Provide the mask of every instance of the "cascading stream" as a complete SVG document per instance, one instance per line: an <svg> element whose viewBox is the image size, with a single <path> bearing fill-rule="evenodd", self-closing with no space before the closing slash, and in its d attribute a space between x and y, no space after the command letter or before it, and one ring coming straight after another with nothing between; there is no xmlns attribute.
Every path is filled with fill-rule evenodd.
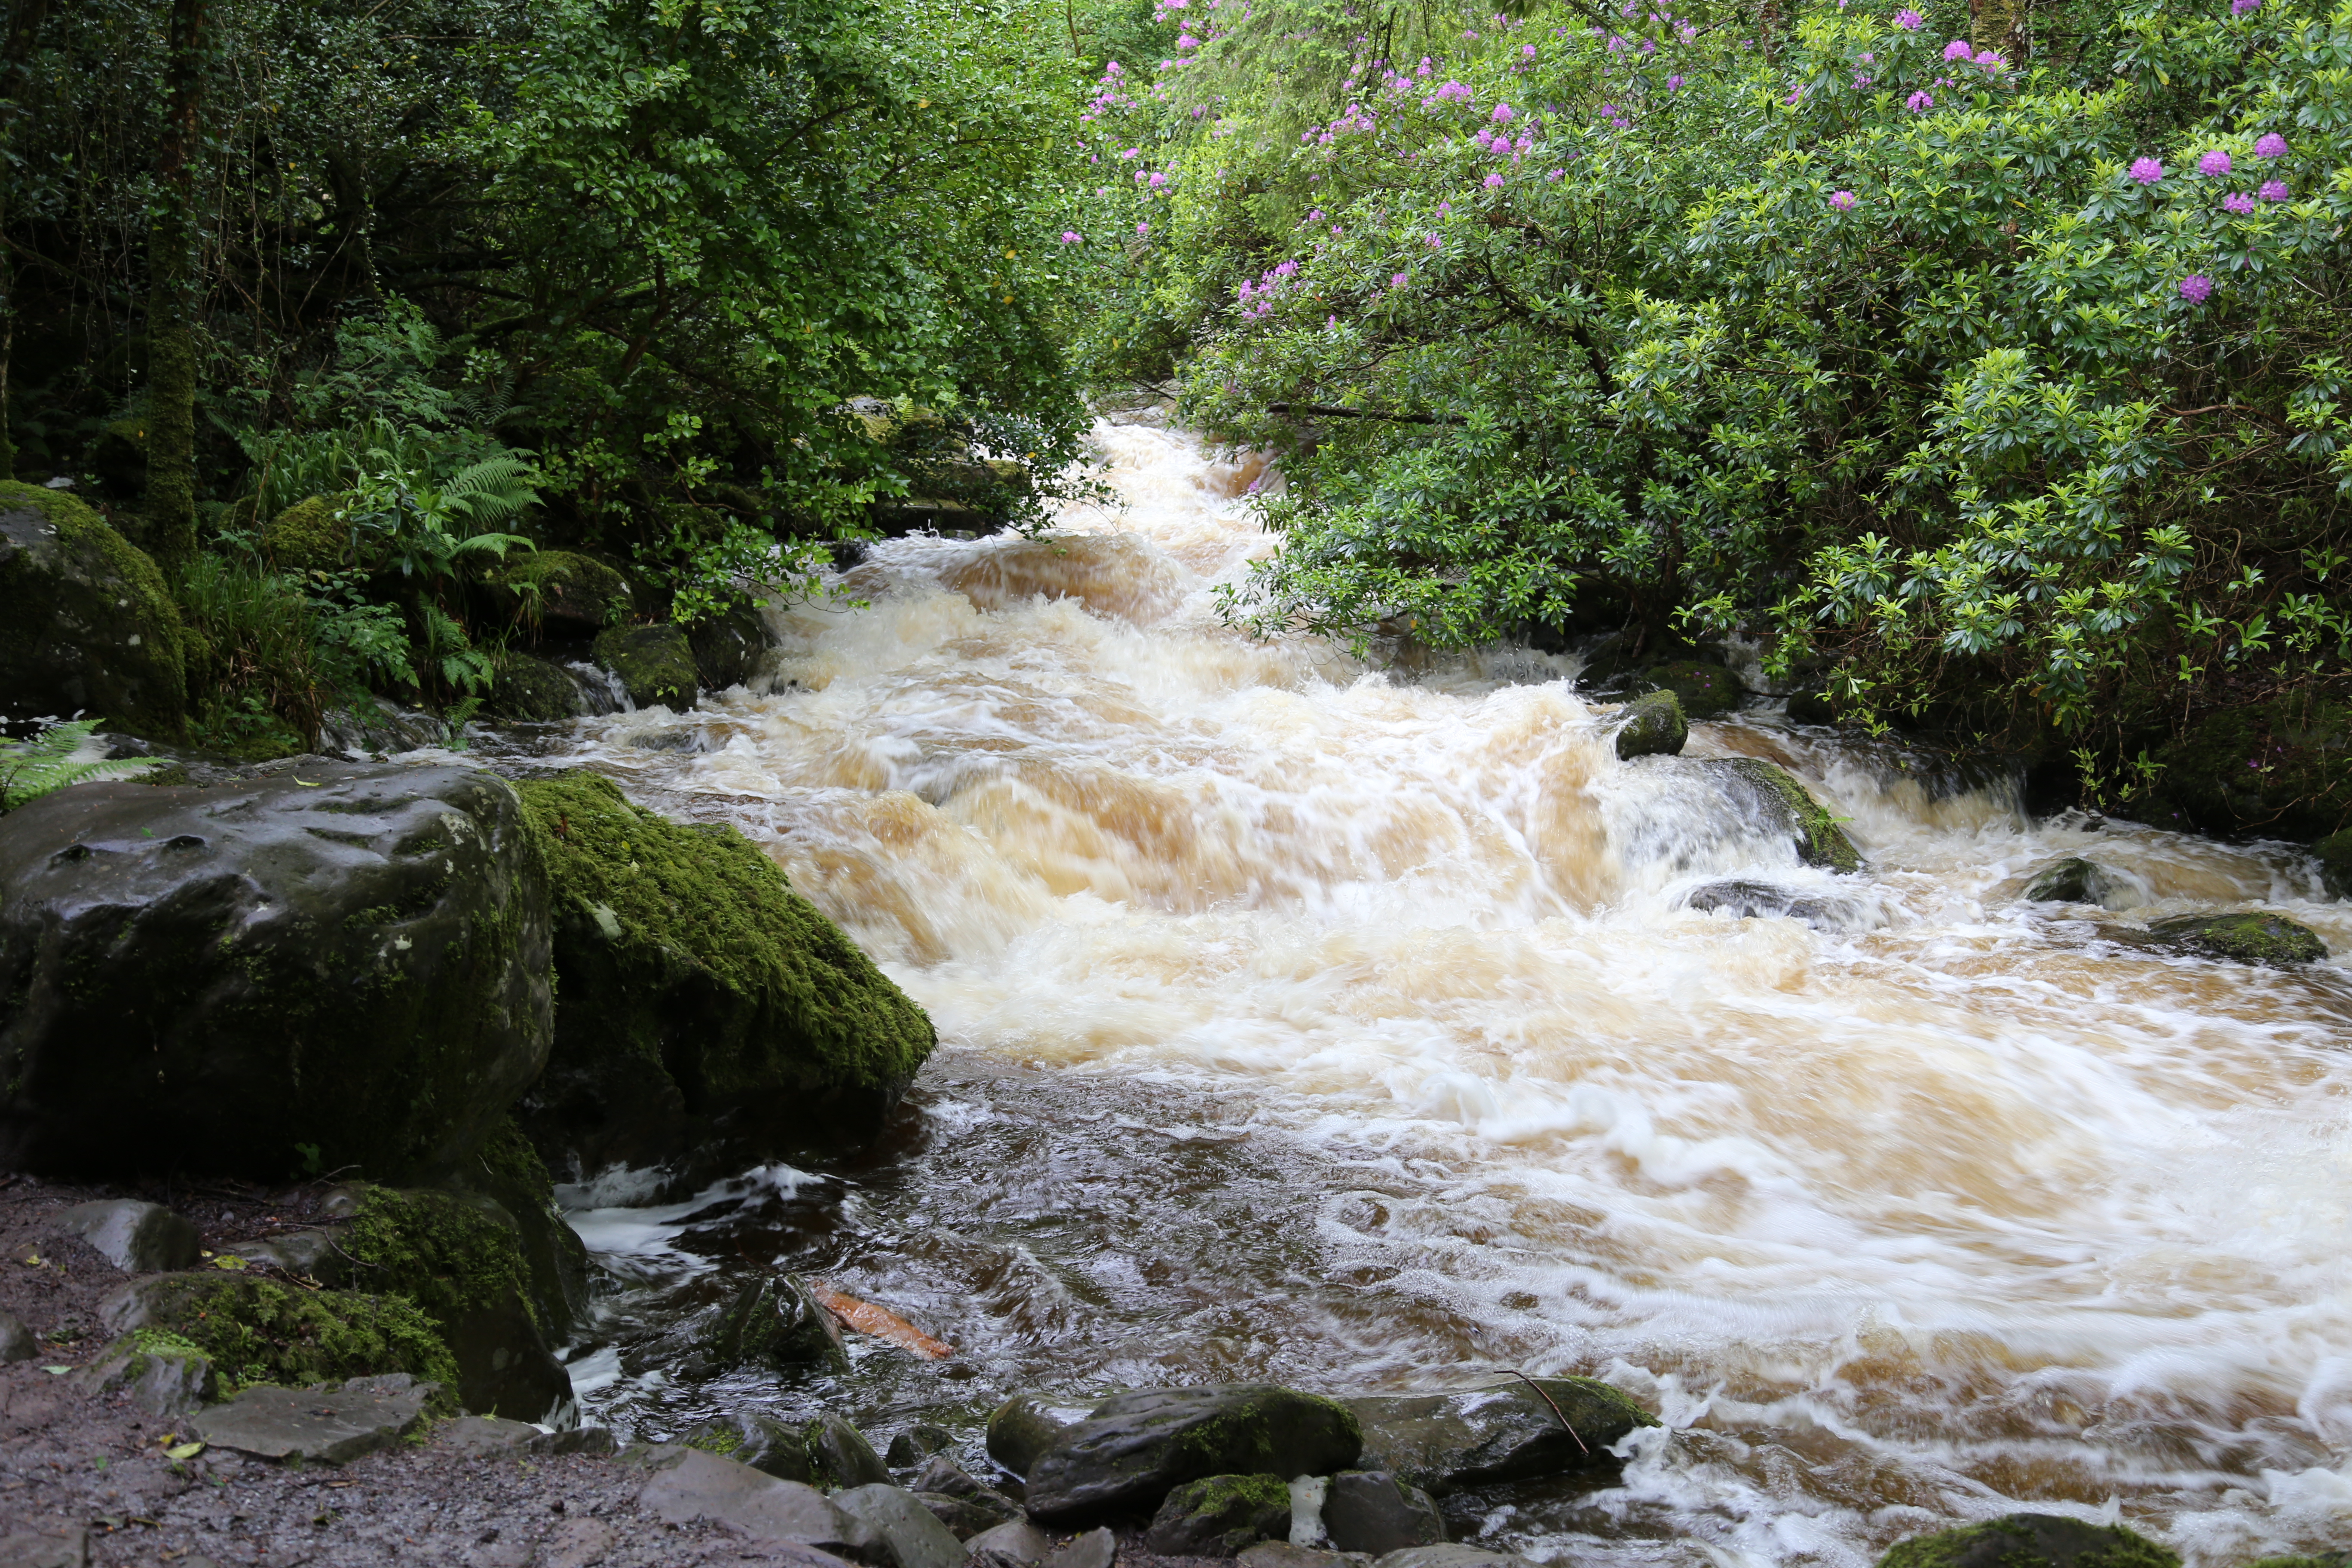
<svg viewBox="0 0 2352 1568"><path fill-rule="evenodd" d="M2262 904L2352 953L2352 910L2319 901L2297 858L2125 826L2030 825L1999 791L1929 789L1871 750L1760 714L1694 728L1689 754L1781 760L1834 805L1872 864L1860 879L1808 868L1685 767L1614 758L1606 713L1572 691L1573 661L1505 652L1384 674L1307 640L1257 644L1219 626L1214 593L1270 547L1238 499L1255 469L1214 461L1187 435L1128 423L1098 427L1126 510L1070 516L1053 538L886 542L843 584L864 605L805 605L776 616L777 688L677 717L658 710L583 721L570 746L663 810L742 826L935 1016L945 1048L920 1091L920 1135L842 1179L762 1173L698 1208L583 1215L583 1227L641 1287L577 1370L612 1418L656 1432L725 1399L804 1400L807 1390L667 1380L646 1336L726 1268L787 1256L910 1312L961 1350L954 1376L867 1357L841 1391L885 1429L927 1402L982 1408L1004 1390L1270 1375L1319 1387L1459 1384L1503 1365L1606 1375L1664 1412L1677 1438L1646 1443L1609 1490L1533 1492L1455 1521L1548 1558L1606 1549L1641 1560L1868 1563L1886 1542L1955 1516L2112 1507L2203 1562L2341 1541L2352 1497L2352 1070L2343 960L2289 973L2165 956L2099 941L2094 912L2019 903L2022 875L2057 855L2095 853L2147 900L2112 922ZM1829 927L1685 910L1692 888L1734 873L1822 897Z"/></svg>

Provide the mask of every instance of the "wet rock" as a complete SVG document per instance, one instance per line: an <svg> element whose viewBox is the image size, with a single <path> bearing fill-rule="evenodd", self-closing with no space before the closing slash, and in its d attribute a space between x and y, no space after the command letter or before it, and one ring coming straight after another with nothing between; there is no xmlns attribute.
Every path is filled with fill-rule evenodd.
<svg viewBox="0 0 2352 1568"><path fill-rule="evenodd" d="M887 1483L864 1485L845 1489L831 1499L837 1507L868 1525L886 1541L898 1568L960 1568L967 1553L961 1541L920 1501L906 1489Z"/></svg>
<svg viewBox="0 0 2352 1568"><path fill-rule="evenodd" d="M30 1330L14 1314L0 1311L0 1365L31 1360L37 1352L37 1342Z"/></svg>
<svg viewBox="0 0 2352 1568"><path fill-rule="evenodd" d="M1483 1390L1423 1394L1361 1396L1342 1401L1361 1422L1367 1466L1393 1474L1400 1481L1440 1496L1459 1488L1568 1473L1589 1467L1614 1465L1606 1450L1635 1428L1658 1426L1658 1419L1608 1384L1586 1378L1538 1379L1542 1394L1519 1382Z"/></svg>
<svg viewBox="0 0 2352 1568"><path fill-rule="evenodd" d="M198 1271L150 1277L125 1286L99 1305L100 1329L112 1335L145 1329L162 1331L191 1343L238 1381L298 1386L383 1374L404 1374L438 1385L457 1382L457 1366L435 1323L404 1297L299 1289L244 1272Z"/></svg>
<svg viewBox="0 0 2352 1568"><path fill-rule="evenodd" d="M1047 1521L1154 1506L1174 1488L1206 1476L1267 1474L1282 1476L1328 1473L1353 1465L1362 1447L1356 1415L1334 1401L1268 1384L1225 1384L1181 1389L1129 1392L1107 1399L1036 1458L1030 1473L1027 1504L1032 1515Z"/></svg>
<svg viewBox="0 0 2352 1568"><path fill-rule="evenodd" d="M432 1432L433 1446L471 1455L520 1454L532 1452L538 1440L547 1436L532 1424L499 1417L467 1415L439 1424Z"/></svg>
<svg viewBox="0 0 2352 1568"><path fill-rule="evenodd" d="M2095 863L2080 858L2068 858L2053 862L2034 873L2021 895L2028 901L2103 905L2117 885L2109 872Z"/></svg>
<svg viewBox="0 0 2352 1568"><path fill-rule="evenodd" d="M394 753L445 744L452 738L449 726L440 716L420 708L403 708L382 698L363 695L346 706L331 709L321 718L320 746L322 752L338 757ZM318 774L306 773L302 776L314 779Z"/></svg>
<svg viewBox="0 0 2352 1568"><path fill-rule="evenodd" d="M1351 1471L1332 1477L1322 1512L1324 1527L1332 1545L1339 1551L1380 1555L1410 1548L1444 1543L1445 1534L1440 1512L1427 1493L1384 1471Z"/></svg>
<svg viewBox="0 0 2352 1568"><path fill-rule="evenodd" d="M158 567L84 503L64 492L12 482L0 483L0 718L98 716L113 728L154 740L177 740L184 732L187 706L184 623Z"/></svg>
<svg viewBox="0 0 2352 1568"><path fill-rule="evenodd" d="M668 1523L686 1523L700 1519L725 1524L761 1542L793 1542L824 1552L881 1563L892 1562L885 1539L873 1527L845 1510L810 1486L777 1479L718 1456L677 1444L629 1450L625 1456L654 1472L638 1493L638 1504Z"/></svg>
<svg viewBox="0 0 2352 1568"><path fill-rule="evenodd" d="M1237 1561L1244 1568L1354 1568L1354 1561L1337 1552L1294 1544L1287 1542L1265 1541L1248 1547L1238 1554Z"/></svg>
<svg viewBox="0 0 2352 1568"><path fill-rule="evenodd" d="M584 711L578 680L572 671L552 661L505 649L492 656L492 683L481 710L490 717L520 722L551 722L578 717Z"/></svg>
<svg viewBox="0 0 2352 1568"><path fill-rule="evenodd" d="M1658 690L1638 698L1622 709L1614 740L1615 754L1622 760L1650 754L1677 755L1682 752L1687 737L1687 723L1675 693L1671 690Z"/></svg>
<svg viewBox="0 0 2352 1568"><path fill-rule="evenodd" d="M832 1412L824 1412L805 1426L803 1434L813 1469L819 1483L837 1489L888 1483L888 1471L869 1443L852 1424Z"/></svg>
<svg viewBox="0 0 2352 1568"><path fill-rule="evenodd" d="M956 1495L917 1489L911 1494L959 1540L967 1540L1021 1517L1022 1506L1002 1494L988 1489L976 1494Z"/></svg>
<svg viewBox="0 0 2352 1568"><path fill-rule="evenodd" d="M999 1406L991 1415L985 1430L986 1452L999 1464L1017 1475L1027 1476L1037 1458L1059 1443L1070 1426L1053 1415L1034 1395L1017 1394Z"/></svg>
<svg viewBox="0 0 2352 1568"><path fill-rule="evenodd" d="M392 1391L299 1389L268 1386L249 1388L231 1401L189 1418L188 1434L215 1447L267 1458L341 1464L386 1447L416 1430L424 1422L435 1385L421 1384Z"/></svg>
<svg viewBox="0 0 2352 1568"><path fill-rule="evenodd" d="M1142 1539L1145 1549L1158 1555L1231 1557L1255 1542L1286 1537L1291 1524L1291 1496L1288 1483L1275 1475L1220 1475L1186 1482L1169 1491Z"/></svg>
<svg viewBox="0 0 2352 1568"><path fill-rule="evenodd" d="M1737 918L1789 918L1827 931L1853 925L1858 911L1850 901L1825 898L1769 884L1740 879L1731 879L1702 886L1685 897L1682 907L1699 912L1723 912Z"/></svg>
<svg viewBox="0 0 2352 1568"><path fill-rule="evenodd" d="M697 622L687 633L689 647L702 687L721 691L745 682L759 670L769 645L765 624L755 607L737 604L720 614Z"/></svg>
<svg viewBox="0 0 2352 1568"><path fill-rule="evenodd" d="M589 1301L587 1247L554 1202L552 1180L540 1156L510 1117L501 1121L480 1148L452 1173L451 1185L488 1202L480 1210L510 1229L526 1272L520 1282L550 1343L561 1342L586 1312Z"/></svg>
<svg viewBox="0 0 2352 1568"><path fill-rule="evenodd" d="M331 766L209 788L94 783L41 798L0 820L0 993L12 998L0 1035L14 1074L0 1110L0 1158L17 1170L109 1173L163 1163L273 1180L353 1163L378 1176L447 1168L478 1147L511 1100L545 1064L551 1023L547 896L513 788L493 774L458 766Z"/></svg>
<svg viewBox="0 0 2352 1568"><path fill-rule="evenodd" d="M1860 869L1862 858L1832 815L1818 804L1794 776L1777 764L1756 758L1706 759L1693 764L1713 775L1728 795L1742 804L1754 816L1787 833L1801 862L1847 873Z"/></svg>
<svg viewBox="0 0 2352 1568"><path fill-rule="evenodd" d="M810 1141L870 1136L936 1043L929 1019L830 921L794 891L774 861L731 827L696 830L631 805L607 779L582 773L521 785L524 807L552 878L555 968L563 1000L546 1070L518 1112L533 1143L554 1167L576 1178L617 1164L650 1165L685 1158L762 1157Z"/></svg>
<svg viewBox="0 0 2352 1568"><path fill-rule="evenodd" d="M2021 1513L1985 1522L1912 1538L1894 1545L1881 1559L1880 1568L2179 1568L2179 1555L2122 1526L2099 1526L2064 1516Z"/></svg>
<svg viewBox="0 0 2352 1568"><path fill-rule="evenodd" d="M985 1485L964 1470L945 1454L935 1454L921 1466L910 1489L937 1492L957 1497L972 1497L989 1489Z"/></svg>
<svg viewBox="0 0 2352 1568"><path fill-rule="evenodd" d="M519 1291L509 1290L499 1297L479 1304L442 1328L457 1364L458 1398L467 1410L535 1422L565 1419L573 1396L569 1373L553 1354Z"/></svg>
<svg viewBox="0 0 2352 1568"><path fill-rule="evenodd" d="M812 1365L845 1370L849 1363L836 1321L813 1297L804 1282L791 1273L780 1273L747 1283L719 1311L702 1342L705 1354L719 1367L733 1368L757 1364L779 1371Z"/></svg>
<svg viewBox="0 0 2352 1568"><path fill-rule="evenodd" d="M74 1373L73 1381L86 1391L99 1396L126 1395L133 1404L155 1415L173 1416L194 1410L218 1397L219 1381L212 1359L196 1346L175 1336L151 1331L131 1334L110 1347L98 1361Z"/></svg>
<svg viewBox="0 0 2352 1568"><path fill-rule="evenodd" d="M2329 955L2325 942L2306 927L2277 916L2258 912L2213 916L2183 916L2156 922L2149 929L2152 939L2177 951L2249 964L2284 968L2314 963Z"/></svg>
<svg viewBox="0 0 2352 1568"><path fill-rule="evenodd" d="M2313 846L2313 853L2319 865L2324 889L2330 897L2338 900L2352 899L2352 828L2346 828L2320 838Z"/></svg>
<svg viewBox="0 0 2352 1568"><path fill-rule="evenodd" d="M1641 683L1651 690L1673 694L1678 702L1680 713L1693 720L1706 720L1737 708L1745 689L1735 675L1724 665L1702 660L1676 660L1652 666L1642 673Z"/></svg>
<svg viewBox="0 0 2352 1568"><path fill-rule="evenodd" d="M66 1208L50 1216L48 1223L60 1232L79 1237L118 1268L131 1273L153 1273L188 1268L196 1263L201 1247L194 1225L163 1205L127 1199L89 1202Z"/></svg>
<svg viewBox="0 0 2352 1568"><path fill-rule="evenodd" d="M884 1456L893 1470L917 1468L931 1456L940 1454L952 1446L954 1436L945 1429L931 1424L919 1424L893 1436Z"/></svg>
<svg viewBox="0 0 2352 1568"><path fill-rule="evenodd" d="M1117 1556L1116 1538L1108 1528L1103 1527L1087 1531L1064 1545L1046 1558L1045 1568L1113 1568Z"/></svg>
<svg viewBox="0 0 2352 1568"><path fill-rule="evenodd" d="M2156 755L2164 765L2154 784L2155 809L2146 815L2159 825L2223 835L2243 833L2306 839L2343 827L2343 773L2352 748L2352 704L2305 691L2206 713Z"/></svg>
<svg viewBox="0 0 2352 1568"><path fill-rule="evenodd" d="M1017 1519L989 1529L964 1541L968 1557L976 1568L1036 1568L1053 1551L1052 1538L1024 1519Z"/></svg>
<svg viewBox="0 0 2352 1568"><path fill-rule="evenodd" d="M332 1232L322 1229L305 1229L276 1237L232 1243L221 1248L225 1254L240 1258L254 1265L269 1268L293 1277L335 1287L349 1283L350 1266Z"/></svg>
<svg viewBox="0 0 2352 1568"><path fill-rule="evenodd" d="M589 637L626 619L631 605L628 584L617 570L593 558L571 551L542 550L510 556L487 573L481 584L498 611L518 624L551 637Z"/></svg>
<svg viewBox="0 0 2352 1568"><path fill-rule="evenodd" d="M738 1410L724 1416L695 1425L680 1439L687 1445L721 1456L778 1478L808 1484L817 1479L804 1431L750 1410Z"/></svg>
<svg viewBox="0 0 2352 1568"><path fill-rule="evenodd" d="M1513 1554L1499 1553L1460 1544L1441 1544L1402 1549L1376 1559L1372 1568L1538 1568L1532 1560Z"/></svg>
<svg viewBox="0 0 2352 1568"><path fill-rule="evenodd" d="M612 671L620 680L632 703L640 708L660 705L677 711L692 708L698 691L698 678L686 634L673 625L614 627L597 636L593 646L596 663Z"/></svg>

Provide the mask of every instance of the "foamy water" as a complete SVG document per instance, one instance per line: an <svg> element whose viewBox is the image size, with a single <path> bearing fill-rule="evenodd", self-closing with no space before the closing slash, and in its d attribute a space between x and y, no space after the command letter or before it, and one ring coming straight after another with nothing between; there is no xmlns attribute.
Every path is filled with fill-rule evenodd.
<svg viewBox="0 0 2352 1568"><path fill-rule="evenodd" d="M1459 1384L1495 1365L1603 1374L1664 1413L1675 1436L1636 1445L1621 1486L1484 1500L1460 1525L1541 1557L1862 1565L1903 1534L2023 1507L2131 1520L2205 1563L2352 1541L2352 1064L2344 1049L2352 994L2340 959L2293 974L2158 955L2099 940L2100 924L2255 906L2284 911L2352 954L2352 908L2320 901L2298 858L2116 825L2029 825L2002 793L1927 788L1872 751L1760 714L1695 728L1687 756L1762 755L1787 763L1843 816L1871 865L1859 879L1801 867L1691 768L1614 758L1607 707L1575 694L1572 661L1503 652L1391 677L1308 641L1254 643L1218 625L1213 592L1270 547L1236 499L1255 468L1213 462L1184 434L1124 424L1098 427L1126 510L1071 515L1053 538L890 542L844 581L866 606L806 605L775 616L774 691L583 721L572 749L663 809L741 825L933 1015L945 1047L919 1093L923 1132L866 1175L761 1183L759 1258L821 1265L960 1346L967 1382L921 1382L867 1355L838 1388L884 1431L928 1401L981 1410L1005 1389L1275 1374L1320 1387ZM603 1348L591 1396L649 1430L735 1399L789 1405L806 1393L745 1379L680 1392ZM2122 872L2140 906L2113 914L2017 902L2031 868L2080 852ZM1829 898L1833 928L1685 910L1689 890L1733 873ZM691 1205L596 1218L636 1279L692 1238ZM669 1312L701 1300L700 1267L670 1269Z"/></svg>

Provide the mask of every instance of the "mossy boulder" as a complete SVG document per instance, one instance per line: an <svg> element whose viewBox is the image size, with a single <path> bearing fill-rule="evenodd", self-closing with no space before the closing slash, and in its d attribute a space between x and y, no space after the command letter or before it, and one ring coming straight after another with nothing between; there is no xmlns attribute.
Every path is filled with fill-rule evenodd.
<svg viewBox="0 0 2352 1568"><path fill-rule="evenodd" d="M2324 959L2329 952L2324 941L2307 927L2277 916L2260 913L2241 913L2218 916L2182 916L2157 922L2150 927L2150 935L2161 943L2187 952L2254 965L2283 968L2298 966Z"/></svg>
<svg viewBox="0 0 2352 1568"><path fill-rule="evenodd" d="M699 1343L698 1359L719 1370L758 1366L778 1371L815 1368L846 1372L849 1362L837 1323L796 1275L781 1273L756 1279L742 1287L713 1313Z"/></svg>
<svg viewBox="0 0 2352 1568"><path fill-rule="evenodd" d="M1614 1467L1610 1450L1631 1432L1661 1425L1657 1418L1623 1393L1594 1378L1564 1377L1433 1394L1361 1395L1343 1401L1361 1426L1364 1467L1393 1475L1405 1484L1435 1493Z"/></svg>
<svg viewBox="0 0 2352 1568"><path fill-rule="evenodd" d="M751 1410L739 1407L721 1416L698 1423L680 1436L679 1441L782 1479L810 1484L818 1479L813 1465L804 1431Z"/></svg>
<svg viewBox="0 0 2352 1568"><path fill-rule="evenodd" d="M579 684L569 671L551 661L508 649L491 655L492 683L482 710L493 718L522 722L551 722L579 717L583 710Z"/></svg>
<svg viewBox="0 0 2352 1568"><path fill-rule="evenodd" d="M0 484L0 718L101 716L110 727L151 739L174 741L184 738L188 707L184 624L161 572L152 560L69 493L11 482Z"/></svg>
<svg viewBox="0 0 2352 1568"><path fill-rule="evenodd" d="M667 625L614 627L597 636L593 646L595 661L616 675L633 704L640 708L658 705L680 710L692 707L698 692L698 674L686 633L676 626Z"/></svg>
<svg viewBox="0 0 2352 1568"><path fill-rule="evenodd" d="M514 623L554 637L589 637L627 619L632 603L628 583L619 571L597 559L571 550L541 550L512 555L484 574L481 584L498 611Z"/></svg>
<svg viewBox="0 0 2352 1568"><path fill-rule="evenodd" d="M100 1397L122 1396L150 1414L169 1416L185 1413L220 1396L219 1378L212 1358L195 1342L164 1330L141 1327L117 1340L95 1362L76 1373L73 1381L85 1391Z"/></svg>
<svg viewBox="0 0 2352 1568"><path fill-rule="evenodd" d="M1027 1506L1034 1518L1055 1524L1157 1507L1172 1489L1188 1482L1219 1475L1325 1475L1354 1467L1364 1438L1355 1414L1339 1402L1269 1384L1224 1384L1120 1394L1104 1401L1034 1461L1028 1477Z"/></svg>
<svg viewBox="0 0 2352 1568"><path fill-rule="evenodd" d="M1682 712L1692 720L1705 720L1736 709L1745 693L1745 688L1726 666L1704 660L1684 659L1650 666L1641 676L1641 684L1651 690L1671 692L1676 698Z"/></svg>
<svg viewBox="0 0 2352 1568"><path fill-rule="evenodd" d="M1646 694L1627 704L1621 712L1614 740L1615 753L1622 761L1651 754L1678 755L1687 741L1687 724L1676 695L1669 689Z"/></svg>
<svg viewBox="0 0 2352 1568"><path fill-rule="evenodd" d="M366 564L358 559L354 525L343 513L348 496L313 495L281 510L263 528L261 542L265 552L278 570L292 572L335 571Z"/></svg>
<svg viewBox="0 0 2352 1568"><path fill-rule="evenodd" d="M2096 1525L2064 1516L2022 1513L1906 1540L1888 1549L1878 1568L2179 1568L2181 1559L2176 1553L2124 1527Z"/></svg>
<svg viewBox="0 0 2352 1568"><path fill-rule="evenodd" d="M551 934L542 860L513 787L493 774L464 767L319 764L254 781L202 787L95 783L56 793L0 817L0 1158L15 1169L112 1176L193 1168L270 1181L345 1166L379 1180L438 1180L480 1149L517 1095L541 1073L551 1037Z"/></svg>
<svg viewBox="0 0 2352 1568"><path fill-rule="evenodd" d="M401 1296L339 1290L307 1290L246 1274L208 1269L150 1277L119 1290L100 1307L100 1323L111 1334L161 1330L208 1358L220 1374L241 1384L267 1383L297 1386L394 1372L453 1386L457 1367L436 1326L415 1303Z"/></svg>
<svg viewBox="0 0 2352 1568"><path fill-rule="evenodd" d="M1259 1541L1287 1538L1292 1513L1288 1483L1278 1475L1216 1475L1180 1485L1170 1491L1151 1521L1143 1541L1146 1550L1158 1555L1230 1557Z"/></svg>
<svg viewBox="0 0 2352 1568"><path fill-rule="evenodd" d="M585 1246L555 1203L552 1178L534 1148L511 1118L502 1120L486 1142L452 1176L453 1184L493 1200L499 1213L513 1222L526 1273L523 1286L537 1320L551 1343L564 1341L572 1326L583 1321L589 1306L588 1258Z"/></svg>
<svg viewBox="0 0 2352 1568"><path fill-rule="evenodd" d="M703 688L720 691L743 683L758 671L770 643L765 624L755 607L737 604L720 614L697 622L688 632L689 648Z"/></svg>
<svg viewBox="0 0 2352 1568"><path fill-rule="evenodd" d="M1761 824L1788 835L1801 862L1846 873L1859 870L1863 859L1834 816L1813 798L1801 783L1781 766L1755 757L1704 760L1695 764L1712 774Z"/></svg>
<svg viewBox="0 0 2352 1568"><path fill-rule="evenodd" d="M2352 829L2342 829L2321 838L2313 847L2313 853L2319 864L2323 884L2326 892L2336 900L2352 899Z"/></svg>
<svg viewBox="0 0 2352 1568"><path fill-rule="evenodd" d="M2305 692L2208 713L2156 754L2164 768L2155 782L2150 820L2216 834L2252 834L2305 841L2344 827L2352 817L2352 704Z"/></svg>
<svg viewBox="0 0 2352 1568"><path fill-rule="evenodd" d="M518 1113L525 1131L555 1169L577 1176L618 1164L659 1164L696 1152L716 1160L874 1133L936 1044L930 1020L830 921L793 889L779 866L731 827L680 826L629 803L608 779L584 773L520 785L524 814L551 875L560 1006L548 1068Z"/></svg>

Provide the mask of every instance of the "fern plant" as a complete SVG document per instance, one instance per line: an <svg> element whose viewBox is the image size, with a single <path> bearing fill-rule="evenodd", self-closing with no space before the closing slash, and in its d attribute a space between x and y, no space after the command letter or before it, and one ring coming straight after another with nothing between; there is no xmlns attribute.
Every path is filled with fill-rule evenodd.
<svg viewBox="0 0 2352 1568"><path fill-rule="evenodd" d="M11 810L38 797L76 784L128 777L164 763L157 758L115 760L86 759L79 756L102 721L96 718L50 725L33 737L20 742L0 738L0 811Z"/></svg>

